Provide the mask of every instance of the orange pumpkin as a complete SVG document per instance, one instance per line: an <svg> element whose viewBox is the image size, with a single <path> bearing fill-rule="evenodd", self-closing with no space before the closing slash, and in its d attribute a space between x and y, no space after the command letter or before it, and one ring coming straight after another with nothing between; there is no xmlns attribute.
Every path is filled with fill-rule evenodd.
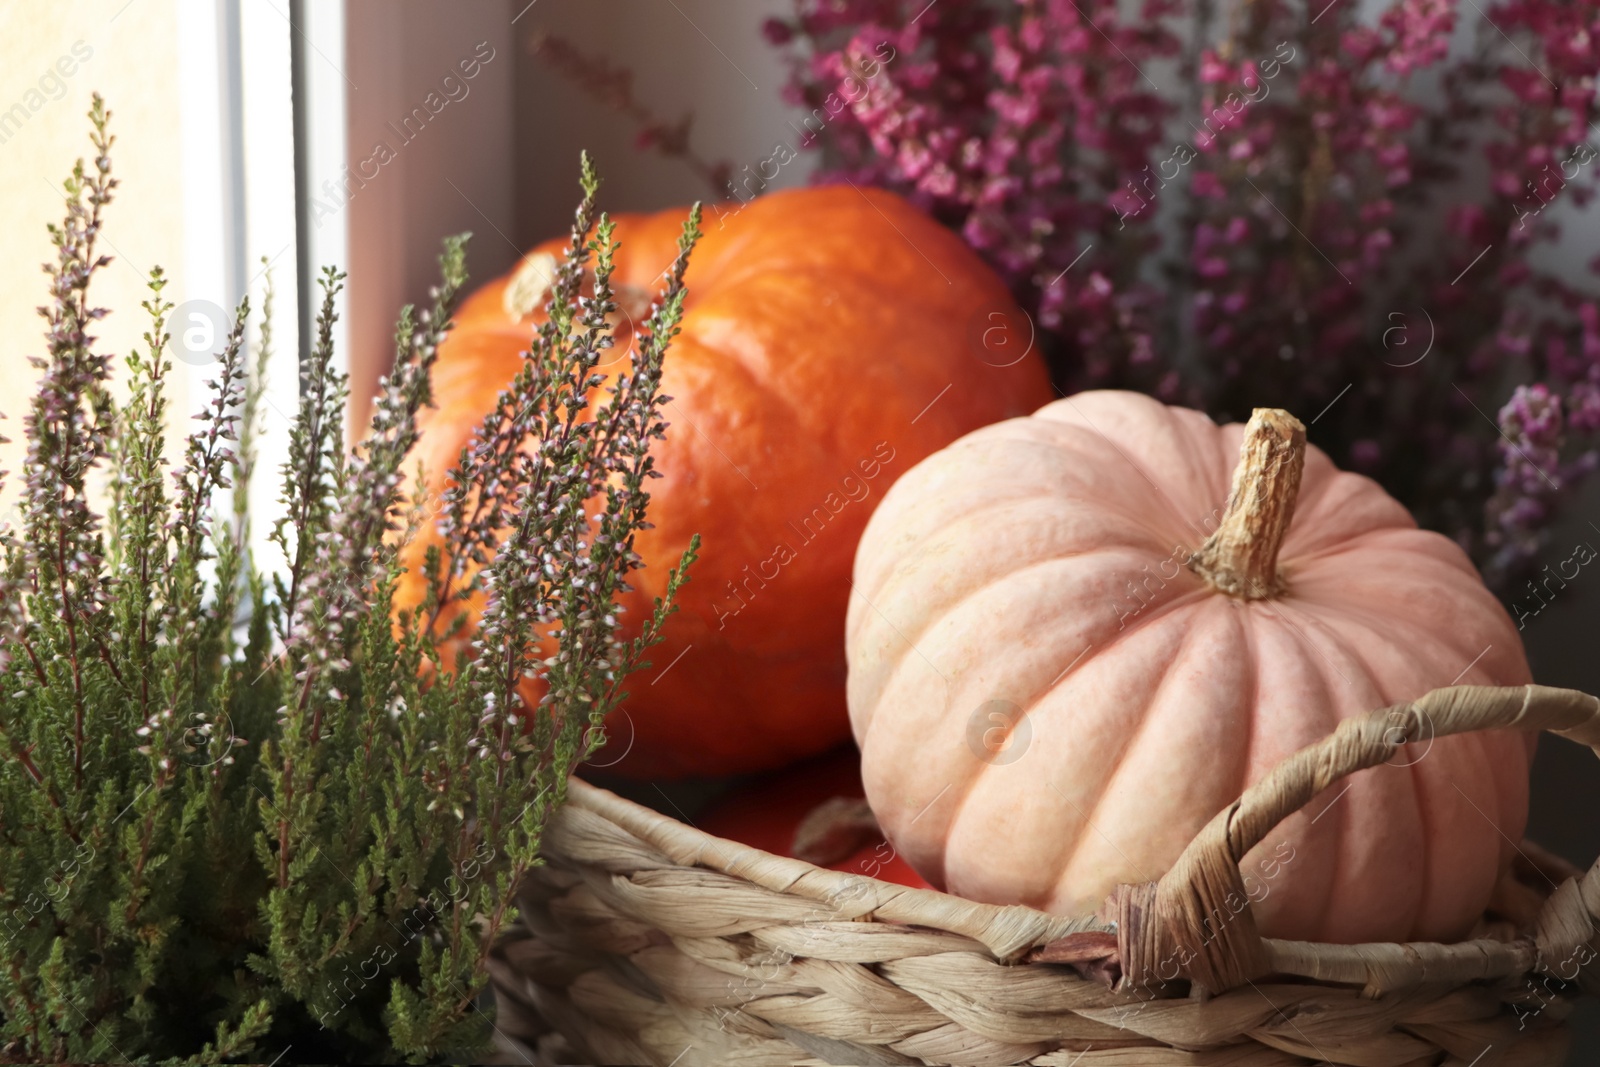
<svg viewBox="0 0 1600 1067"><path fill-rule="evenodd" d="M630 698L610 725L612 751L627 750L616 771L639 776L728 773L777 766L832 747L848 737L843 640L851 561L860 532L888 485L918 460L980 425L1033 411L1052 396L1041 357L1031 351L1031 326L1000 281L957 237L890 193L842 186L775 193L737 210L709 210L703 238L691 257L681 332L667 354L663 387L670 430L653 452L662 478L651 483L653 523L635 546L646 565L622 603L625 620L642 620L693 533L701 534L704 548L648 670L629 680ZM511 274L487 284L465 303L434 370L435 409L425 417L419 454L436 492L472 431L519 367L565 241L553 240L535 248ZM610 376L627 367L635 323L642 325L664 269L672 262L685 209L616 217L617 342L600 371ZM402 608L421 599L420 562L437 535L430 527L406 551L411 580L399 591Z"/></svg>
<svg viewBox="0 0 1600 1067"><path fill-rule="evenodd" d="M1514 686L1531 680L1515 626L1454 542L1418 528L1405 509L1367 478L1339 471L1285 412L1258 412L1249 431L1128 392L1086 392L967 436L908 472L881 503L860 543L848 626L849 702L868 797L890 841L931 882L981 902L1021 902L1066 915L1092 913L1116 885L1159 879L1201 827L1274 766L1348 717L1457 682ZM1442 737L1315 800L1245 857L1246 886L1264 934L1345 943L1459 938L1480 917L1525 825L1531 744L1518 734Z"/></svg>

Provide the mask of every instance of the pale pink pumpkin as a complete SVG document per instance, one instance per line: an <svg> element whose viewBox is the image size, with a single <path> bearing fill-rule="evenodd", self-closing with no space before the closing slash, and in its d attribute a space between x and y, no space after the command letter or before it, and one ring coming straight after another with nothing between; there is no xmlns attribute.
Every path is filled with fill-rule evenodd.
<svg viewBox="0 0 1600 1067"><path fill-rule="evenodd" d="M909 470L881 501L858 548L847 632L849 704L868 798L894 847L929 881L974 900L1023 903L1061 914L1094 913L1115 885L1159 879L1198 830L1250 783L1345 718L1455 683L1513 685L1531 680L1516 628L1455 543L1417 527L1405 509L1368 478L1338 470L1285 413L1260 412L1251 425L1259 464L1229 498L1245 430L1134 393L1084 393L970 434ZM1474 734L1439 739L1331 789L1269 835L1243 862L1258 924L1267 936L1346 943L1460 938L1481 914L1525 824L1531 742L1518 734ZM1263 415L1276 415L1278 438L1254 430Z"/></svg>

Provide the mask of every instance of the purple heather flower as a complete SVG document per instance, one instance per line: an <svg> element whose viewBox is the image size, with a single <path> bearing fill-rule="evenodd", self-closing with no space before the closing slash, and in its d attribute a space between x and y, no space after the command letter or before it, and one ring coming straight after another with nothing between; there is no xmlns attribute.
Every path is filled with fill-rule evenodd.
<svg viewBox="0 0 1600 1067"><path fill-rule="evenodd" d="M1502 580L1531 558L1566 489L1588 470L1600 421L1600 319L1592 296L1532 265L1529 253L1558 235L1545 201L1592 197L1600 160L1572 154L1591 135L1600 62L1600 9L1550 0L1500 0L1468 15L1452 0L1395 0L1375 19L1338 4L1310 24L1285 0L1254 0L1245 19L1223 10L1213 19L1170 0L1121 9L1111 0L1020 0L992 5L927 5L925 0L796 0L788 97L814 107L844 71L843 58L889 42L896 50L864 98L825 129L819 179L874 183L896 190L953 228L996 268L1037 322L1059 387L1129 386L1237 419L1257 403L1320 412L1351 382L1362 382L1318 423L1319 445L1392 486L1419 486L1404 503L1468 547ZM1414 349L1390 348L1391 329L1426 330L1424 311L1436 334L1426 361L1401 367ZM1145 77L1198 33L1198 53L1157 91ZM1456 388L1486 411L1497 407L1522 451L1506 450ZM1450 53L1459 14L1478 38L1471 55ZM1529 383L1504 402L1507 381ZM1427 73L1427 95L1412 87Z"/></svg>

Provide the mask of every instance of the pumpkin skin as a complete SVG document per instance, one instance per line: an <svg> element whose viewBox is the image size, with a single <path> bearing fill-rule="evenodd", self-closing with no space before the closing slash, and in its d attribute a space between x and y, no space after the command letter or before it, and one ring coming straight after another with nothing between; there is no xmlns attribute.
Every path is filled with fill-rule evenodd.
<svg viewBox="0 0 1600 1067"><path fill-rule="evenodd" d="M746 844L777 855L794 856L797 832L808 815L830 799L865 797L860 777L859 755L853 745L803 762L728 793L695 818L695 825L707 833ZM866 841L843 858L825 865L830 869L867 876L915 888L929 888L928 883L881 838Z"/></svg>
<svg viewBox="0 0 1600 1067"><path fill-rule="evenodd" d="M1327 733L1342 719L1456 682L1515 686L1531 679L1515 626L1455 543L1417 528L1407 511L1367 478L1339 471L1321 451L1308 447L1296 506L1277 561L1286 588L1271 599L1243 600L1221 592L1186 566L1226 502L1244 430L1128 392L1083 393L967 436L908 472L876 511L858 550L848 624L849 702L868 797L889 840L930 882L969 899L1091 914L1117 884L1158 880L1203 825L1285 757ZM1266 936L1340 943L1459 939L1481 915L1525 825L1531 740L1517 733L1442 737L1408 758L1346 778L1280 825L1241 863L1259 927Z"/></svg>
<svg viewBox="0 0 1600 1067"><path fill-rule="evenodd" d="M650 529L635 542L644 565L621 600L624 624L639 625L695 532L702 536L702 552L648 668L628 681L630 697L608 725L608 758L627 750L612 771L633 777L716 775L780 766L848 739L843 638L851 563L859 533L888 485L918 460L980 425L1033 411L1053 396L1041 357L1022 348L1032 328L999 279L959 239L892 194L846 186L773 193L736 210L707 209L703 238L691 257L681 329L666 356L663 387L669 431L652 449L660 479L651 482ZM477 424L516 372L544 306L521 295L532 265L564 254L565 238L535 247L517 270L486 285L464 303L432 374L436 409L425 413L417 455L436 494ZM626 369L633 335L675 254L686 209L616 217L616 344L598 369L609 378ZM402 609L422 600L421 561L438 534L429 523L402 556L410 570L396 596ZM482 600L465 605L474 623Z"/></svg>

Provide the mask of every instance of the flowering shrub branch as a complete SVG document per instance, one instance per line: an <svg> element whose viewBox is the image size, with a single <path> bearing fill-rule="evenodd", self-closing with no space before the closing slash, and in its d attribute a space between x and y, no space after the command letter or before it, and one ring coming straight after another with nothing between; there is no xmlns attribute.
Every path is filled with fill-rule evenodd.
<svg viewBox="0 0 1600 1067"><path fill-rule="evenodd" d="M1595 465L1600 416L1600 317L1594 296L1536 266L1533 253L1558 235L1543 207L1561 196L1580 206L1593 195L1600 18L1590 7L1545 0L1508 0L1483 7L1468 54L1450 56L1458 14L1454 0L1397 0L1372 24L1361 23L1355 3L1302 6L1267 0L1224 6L1145 0L1131 18L1111 0L1010 0L996 5L926 4L924 0L797 0L794 15L766 28L791 61L790 99L809 108L835 89L859 57L887 39L902 57L823 132L820 180L878 184L903 193L957 231L1001 272L1044 332L1060 387L1128 386L1236 419L1258 406L1288 406L1315 420L1312 436L1342 464L1377 477L1428 525L1458 538L1502 586L1529 563L1562 498Z"/></svg>
<svg viewBox="0 0 1600 1067"><path fill-rule="evenodd" d="M334 368L332 330L343 276L329 270L282 479L285 518L270 531L289 565L269 581L253 569L245 504L271 330L263 323L252 372L245 300L239 306L198 424L169 483L162 456L168 370L166 278L152 271L144 349L128 357L128 401L111 401L112 358L96 348L90 280L110 260L96 252L102 209L113 197L107 112L97 96L91 114L95 158L67 181L67 216L55 239L42 383L26 421L29 455L20 531L0 530L0 1062L200 1062L293 1055L294 1062L425 1062L469 1055L486 1045L490 1018L478 1007L490 945L515 915L511 902L574 764L605 742L600 724L661 632L695 549L671 573L666 594L626 638L613 600L640 562L632 539L646 524L651 443L663 435L661 365L682 313L684 266L699 233L696 209L628 370L609 384L594 370L611 342L613 225L593 208L599 183L586 158L570 253L523 368L469 448L441 510L448 556L432 556L433 605L488 591L476 654L463 664L439 663L435 613L393 611L400 545L434 503L407 499L401 483L435 360L465 282L465 235L446 241L429 307L403 309L368 435L353 451L341 442L347 379ZM91 504L91 475L109 473L109 506L103 518ZM543 682L544 700L530 708L517 697L522 678ZM585 264L593 262L594 295L579 294Z"/></svg>
<svg viewBox="0 0 1600 1067"><path fill-rule="evenodd" d="M545 30L538 30L529 37L525 45L527 53L582 90L593 99L628 119L636 128L635 145L639 150L653 151L665 158L681 160L717 194L721 195L729 184L731 165L725 161L708 161L694 149L691 142L692 113L675 120L667 120L657 115L635 95L633 84L633 72L602 57L589 55L568 39Z"/></svg>

